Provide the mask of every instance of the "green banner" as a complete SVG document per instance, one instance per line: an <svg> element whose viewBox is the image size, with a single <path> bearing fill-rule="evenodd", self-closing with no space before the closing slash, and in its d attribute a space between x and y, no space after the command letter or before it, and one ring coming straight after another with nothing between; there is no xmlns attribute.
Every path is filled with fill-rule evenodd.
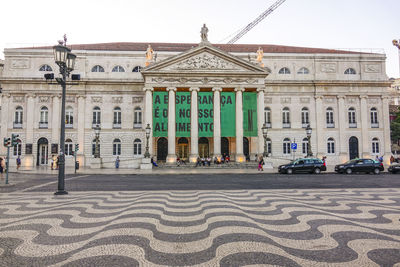
<svg viewBox="0 0 400 267"><path fill-rule="evenodd" d="M176 116L175 114L176 122L176 137L190 137L191 117L191 93L189 92L178 92L176 93L175 102L175 106Z"/></svg>
<svg viewBox="0 0 400 267"><path fill-rule="evenodd" d="M243 136L248 137L255 137L258 135L257 126L257 93L255 92L244 92L243 95Z"/></svg>
<svg viewBox="0 0 400 267"><path fill-rule="evenodd" d="M156 137L167 137L168 135L168 92L153 92L153 136Z"/></svg>
<svg viewBox="0 0 400 267"><path fill-rule="evenodd" d="M199 92L198 95L198 136L201 137L212 137L213 135L213 92Z"/></svg>
<svg viewBox="0 0 400 267"><path fill-rule="evenodd" d="M236 113L235 92L221 92L221 113L220 117L221 125L221 137L235 137L236 135Z"/></svg>

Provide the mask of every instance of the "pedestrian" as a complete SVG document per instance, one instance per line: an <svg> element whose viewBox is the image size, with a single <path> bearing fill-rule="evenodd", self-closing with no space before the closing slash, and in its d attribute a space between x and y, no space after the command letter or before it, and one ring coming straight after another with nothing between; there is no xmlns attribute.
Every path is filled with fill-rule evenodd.
<svg viewBox="0 0 400 267"><path fill-rule="evenodd" d="M391 154L390 160L390 164L393 164L395 160L394 156L392 155Z"/></svg>
<svg viewBox="0 0 400 267"><path fill-rule="evenodd" d="M194 167L201 166L201 161L200 157L197 157L196 164L196 166Z"/></svg>
<svg viewBox="0 0 400 267"><path fill-rule="evenodd" d="M118 169L120 164L120 160L118 155L115 161L115 168L117 168Z"/></svg>
<svg viewBox="0 0 400 267"><path fill-rule="evenodd" d="M4 179L3 175L4 167L4 160L1 156L0 158L0 179L2 180Z"/></svg>
<svg viewBox="0 0 400 267"><path fill-rule="evenodd" d="M263 171L263 169L264 161L262 156L260 156L259 161L258 167L258 171Z"/></svg>
<svg viewBox="0 0 400 267"><path fill-rule="evenodd" d="M152 162L153 166L158 167L157 163L154 161L153 157L151 157L151 164Z"/></svg>
<svg viewBox="0 0 400 267"><path fill-rule="evenodd" d="M380 162L383 163L383 156L380 156L379 159Z"/></svg>
<svg viewBox="0 0 400 267"><path fill-rule="evenodd" d="M18 171L21 165L21 160L19 154L16 160L17 167L17 171Z"/></svg>
<svg viewBox="0 0 400 267"><path fill-rule="evenodd" d="M59 154L56 159L56 170L60 169L59 168Z"/></svg>
<svg viewBox="0 0 400 267"><path fill-rule="evenodd" d="M376 155L375 160L375 161L379 162L377 161L380 161L378 155Z"/></svg>

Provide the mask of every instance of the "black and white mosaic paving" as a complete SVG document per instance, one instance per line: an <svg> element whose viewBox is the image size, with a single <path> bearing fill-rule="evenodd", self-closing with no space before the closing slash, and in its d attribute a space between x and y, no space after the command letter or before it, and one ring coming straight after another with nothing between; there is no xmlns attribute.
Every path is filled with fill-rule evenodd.
<svg viewBox="0 0 400 267"><path fill-rule="evenodd" d="M327 190L259 190L213 191L74 192L64 196L55 196L48 192L11 193L0 195L0 266L242 266L249 265L302 266L387 266L400 265L400 189L331 189Z"/></svg>

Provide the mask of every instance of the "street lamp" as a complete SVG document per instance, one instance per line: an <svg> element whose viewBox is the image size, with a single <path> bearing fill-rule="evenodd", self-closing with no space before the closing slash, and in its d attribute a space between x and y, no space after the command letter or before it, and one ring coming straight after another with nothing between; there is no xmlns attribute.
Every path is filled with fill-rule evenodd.
<svg viewBox="0 0 400 267"><path fill-rule="evenodd" d="M97 124L94 129L95 131L95 147L94 158L100 158L99 141L99 137L101 128L99 124Z"/></svg>
<svg viewBox="0 0 400 267"><path fill-rule="evenodd" d="M146 129L145 127L146 139L146 150L144 156L146 158L150 158L149 147L149 139L151 130L150 125L151 124L147 124Z"/></svg>
<svg viewBox="0 0 400 267"><path fill-rule="evenodd" d="M393 45L398 48L399 60L399 71L400 69L400 40L395 40L395 38L392 42Z"/></svg>
<svg viewBox="0 0 400 267"><path fill-rule="evenodd" d="M268 157L268 152L267 141L267 137L268 129L266 125L266 123L264 123L262 128L262 132L264 140L264 150L263 157Z"/></svg>
<svg viewBox="0 0 400 267"><path fill-rule="evenodd" d="M307 157L312 157L313 155L311 148L311 141L312 127L311 129L310 124L308 124L306 130L305 128L308 141L307 146Z"/></svg>
<svg viewBox="0 0 400 267"><path fill-rule="evenodd" d="M59 44L53 47L53 50L55 62L59 67L61 78L56 78L57 83L61 85L62 89L62 97L61 116L60 139L60 148L58 164L59 165L58 182L58 190L53 194L58 195L63 195L68 193L65 189L65 106L66 84L66 80L69 75L74 69L76 55L72 54L70 49L66 46L67 39L65 34L64 37L64 41L59 41Z"/></svg>

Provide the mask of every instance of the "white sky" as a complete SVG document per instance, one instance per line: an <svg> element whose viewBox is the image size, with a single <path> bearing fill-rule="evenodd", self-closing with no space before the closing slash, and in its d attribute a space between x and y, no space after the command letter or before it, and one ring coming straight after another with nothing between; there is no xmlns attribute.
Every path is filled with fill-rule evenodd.
<svg viewBox="0 0 400 267"><path fill-rule="evenodd" d="M169 42L198 43L200 39L200 28L205 22L209 29L209 40L213 43L226 43L230 38L224 39L244 27L276 1L274 0L121 0L35 0L0 0L0 58L4 58L3 49L9 47L52 45L66 33L70 44L110 42ZM399 58L398 49L391 44L392 39L400 39L400 26L399 22L400 0L287 0L281 6L236 43L270 44L327 48L374 48L383 49L387 56L387 73L389 77L399 77Z"/></svg>

